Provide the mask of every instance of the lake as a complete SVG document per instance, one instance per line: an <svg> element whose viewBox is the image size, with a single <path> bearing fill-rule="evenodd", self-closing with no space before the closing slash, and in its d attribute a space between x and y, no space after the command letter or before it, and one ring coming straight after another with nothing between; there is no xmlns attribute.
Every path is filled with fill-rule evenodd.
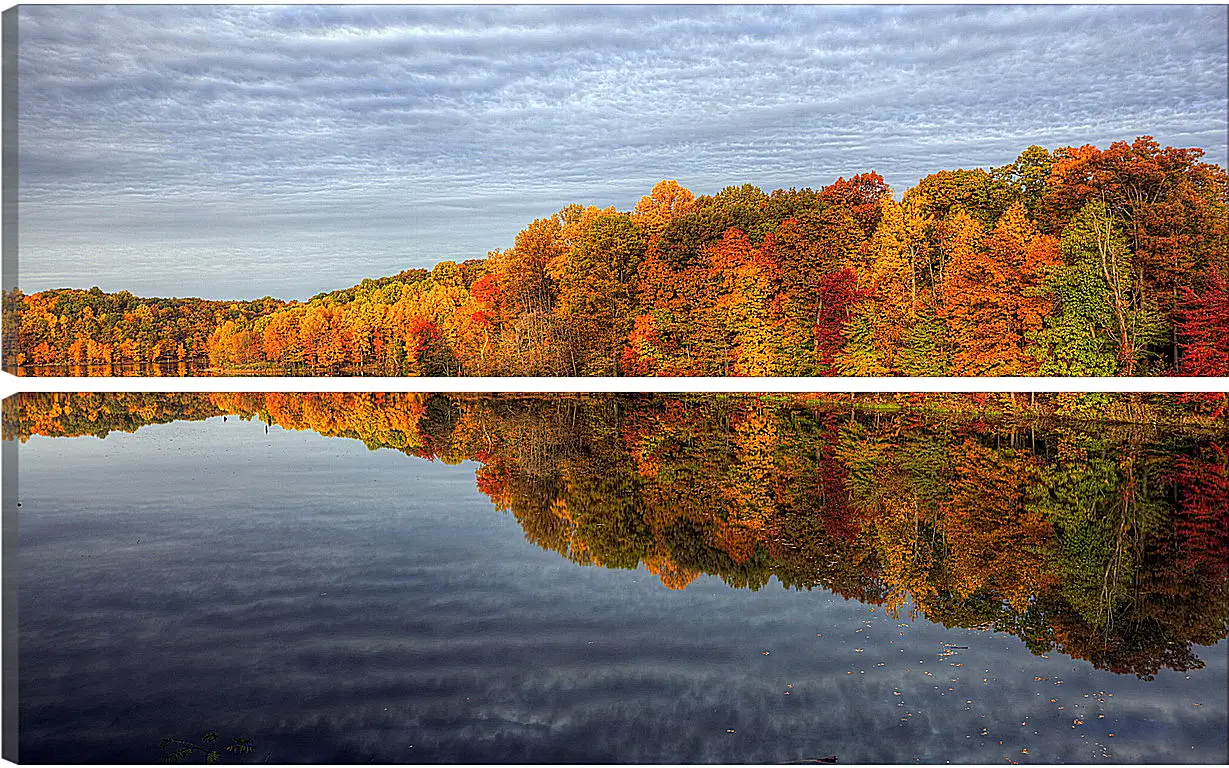
<svg viewBox="0 0 1229 768"><path fill-rule="evenodd" d="M1215 429L937 413L917 408L786 402L748 396L478 396L334 394L24 395L5 401L5 434L18 454L17 516L18 546L19 759L23 762L154 763L186 742L214 749L248 738L250 754L222 753L222 762L784 763L836 756L840 763L1226 762L1229 715L1229 569L1225 561L1226 435Z"/></svg>

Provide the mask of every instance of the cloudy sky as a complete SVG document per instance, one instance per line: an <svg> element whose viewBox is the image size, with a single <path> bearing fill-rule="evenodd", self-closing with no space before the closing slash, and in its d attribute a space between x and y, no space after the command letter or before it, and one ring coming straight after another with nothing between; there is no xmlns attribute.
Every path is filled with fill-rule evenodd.
<svg viewBox="0 0 1229 768"><path fill-rule="evenodd" d="M1003 165L1032 143L1052 147L1154 136L1163 144L1203 147L1211 162L1227 165L1227 10L1225 6L943 7L651 6L591 7L31 6L20 7L20 286L28 292L55 287L99 287L148 295L302 298L374 276L508 247L521 227L574 201L629 208L659 180L672 177L700 194L748 181L764 188L822 186L841 176L876 169L899 193L935 169Z"/></svg>

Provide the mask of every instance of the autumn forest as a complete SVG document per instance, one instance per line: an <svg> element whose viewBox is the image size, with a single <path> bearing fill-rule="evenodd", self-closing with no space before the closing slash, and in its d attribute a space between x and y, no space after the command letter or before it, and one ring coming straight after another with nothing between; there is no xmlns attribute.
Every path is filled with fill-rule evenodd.
<svg viewBox="0 0 1229 768"><path fill-rule="evenodd" d="M191 364L190 372L404 375L1019 376L1229 375L1229 177L1221 167L1201 162L1202 150L1165 147L1143 137L1107 147L1027 148L1014 163L992 169L938 170L896 198L883 177L870 171L814 189L763 190L746 184L699 197L672 180L658 183L630 212L574 204L528 225L508 248L462 263L447 261L298 301L218 301L141 298L125 292L67 289L4 295L4 361L7 368L81 366Z"/></svg>

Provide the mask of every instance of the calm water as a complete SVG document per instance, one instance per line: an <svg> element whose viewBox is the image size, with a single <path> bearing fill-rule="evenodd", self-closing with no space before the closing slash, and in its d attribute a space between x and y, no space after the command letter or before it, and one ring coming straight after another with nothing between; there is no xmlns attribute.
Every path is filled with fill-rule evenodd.
<svg viewBox="0 0 1229 768"><path fill-rule="evenodd" d="M197 741L205 731L254 740L255 753L223 762L688 762L773 763L836 755L841 762L1225 762L1228 676L1222 582L1171 610L1123 608L1106 620L1098 657L1072 638L1072 623L1023 630L1038 605L1074 594L1070 583L1041 579L1033 595L995 598L984 584L954 605L930 598L920 614L911 598L892 599L891 559L857 577L833 573L805 586L787 560L799 541L774 533L780 552L758 545L740 564L670 528L663 549L620 561L612 543L599 541L578 500L587 469L603 455L597 436L625 445L640 435L626 420L608 434L574 413L547 418L591 436L579 447L568 436L544 439L550 450L504 454L495 432L519 434L506 423L468 421L431 403L413 414L424 424L448 421L452 446L465 439L492 446L474 460L398 429L390 416L376 433L336 422L323 432L363 437L370 445L403 443L399 452L283 427L289 417L246 420L179 403L188 421L149 424L169 416L143 410L137 432L67 438L33 435L19 446L19 548L20 757L23 762L154 762L167 753L163 736ZM639 468L638 482L605 487L640 510L634 522L604 518L624 543L657 525L647 473L664 472L659 463ZM1114 572L1127 604L1148 602L1139 585L1158 578L1139 557L1136 574ZM1199 660L1176 651L1150 673L1146 637L1161 632ZM525 510L533 495L573 532L552 531ZM679 465L664 486L703 496ZM586 493L596 507L612 503L591 480ZM777 437L775 472L794 460ZM839 582L863 599L847 599L819 585ZM744 469L758 466L744 445L732 449ZM1036 456L1058 456L1033 434L1029 449ZM300 418L329 419L300 403ZM746 436L746 421L733 420L729 432ZM515 472L490 473L516 459ZM1018 455L1000 441L995 455Z"/></svg>

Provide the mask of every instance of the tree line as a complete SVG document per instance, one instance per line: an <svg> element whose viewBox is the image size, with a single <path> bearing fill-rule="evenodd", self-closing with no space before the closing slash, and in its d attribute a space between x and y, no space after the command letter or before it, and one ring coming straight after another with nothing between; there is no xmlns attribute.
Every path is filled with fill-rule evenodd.
<svg viewBox="0 0 1229 768"><path fill-rule="evenodd" d="M774 578L789 589L824 589L893 611L911 610L948 626L989 627L1020 636L1036 654L1056 650L1117 672L1147 676L1202 666L1194 646L1214 644L1229 635L1229 449L1223 419L1215 430L1175 427L1164 419L1182 411L1174 396L1091 395L1124 412L1131 401L1157 425L1082 421L1079 396L1047 396L1040 404L1008 395L811 397L613 395L569 396L459 395L347 393L79 394L25 393L4 401L5 436L97 434L171 420L236 415L450 463L476 461L476 488L518 519L527 540L584 566L646 569L676 590L709 573L738 588L762 589Z"/></svg>
<svg viewBox="0 0 1229 768"><path fill-rule="evenodd" d="M223 323L248 321L286 306L286 302L267 297L253 301L235 302L172 298L141 298L126 291L107 293L96 287L89 290L59 289L24 295L18 288L3 294L4 361L6 366L43 366L88 365L111 366L207 361L209 336Z"/></svg>
<svg viewBox="0 0 1229 768"><path fill-rule="evenodd" d="M897 201L882 176L870 171L820 187L765 192L749 184L698 197L675 181L662 181L630 211L573 204L519 232L512 247L461 263L445 262L297 302L237 302L191 314L186 304L153 317L111 307L106 293L57 291L5 297L6 362L82 362L204 354L215 369L394 375L719 375L723 376L890 375L1229 375L1229 174L1201 160L1201 149L1162 147L1149 136L1107 147L1028 148L1013 163L993 169L945 170L926 176Z"/></svg>

